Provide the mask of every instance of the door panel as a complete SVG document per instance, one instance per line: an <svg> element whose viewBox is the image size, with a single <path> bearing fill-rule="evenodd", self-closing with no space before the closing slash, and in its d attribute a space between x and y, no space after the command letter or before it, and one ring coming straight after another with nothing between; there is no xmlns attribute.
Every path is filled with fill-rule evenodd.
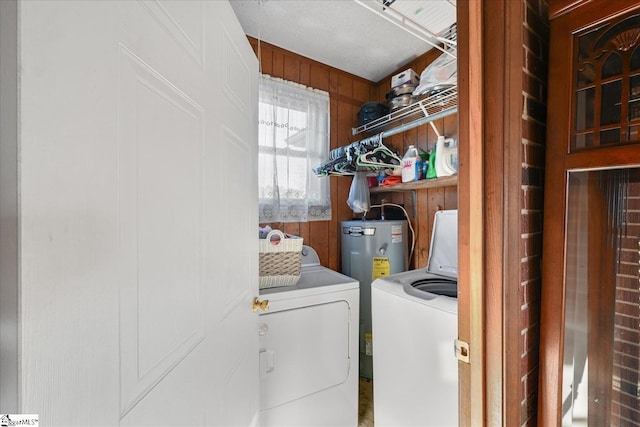
<svg viewBox="0 0 640 427"><path fill-rule="evenodd" d="M118 144L119 267L121 334L120 340L122 408L124 414L204 339L201 261L202 257L202 183L203 109L121 45L118 106L120 126ZM177 317L168 313L181 313Z"/></svg>
<svg viewBox="0 0 640 427"><path fill-rule="evenodd" d="M228 101L233 102L240 112L248 114L254 106L248 102L250 98L252 83L250 68L242 54L236 42L227 28L223 25L222 30L223 51L222 55L225 65L222 78L224 91L226 97Z"/></svg>
<svg viewBox="0 0 640 427"><path fill-rule="evenodd" d="M220 133L220 140L222 144L218 152L221 156L219 169L221 184L230 195L237 194L239 198L250 188L250 178L253 174L245 169L244 159L251 159L251 147L237 134L224 125ZM235 227L235 223L243 223L251 221L251 211L236 203L227 203L219 207L224 213L230 227L220 236L225 238L217 243L224 248L226 256L237 256L236 265L239 271L251 271L253 254L247 244L251 237L247 230ZM251 283L236 280L238 272L233 271L222 284L222 291L224 304L223 317L227 317L232 311L237 309L239 304L244 302L253 295Z"/></svg>
<svg viewBox="0 0 640 427"><path fill-rule="evenodd" d="M227 1L184 2L180 1L40 2L19 2L21 50L21 272L23 350L20 405L23 413L38 413L43 425L256 425L258 410L258 352L257 315L251 311L252 297L258 294L257 200L257 60Z"/></svg>
<svg viewBox="0 0 640 427"><path fill-rule="evenodd" d="M204 4L200 2L158 1L140 0L141 5L146 8L151 15L158 23L175 41L200 67L204 69L205 49L204 39L205 35L204 10Z"/></svg>

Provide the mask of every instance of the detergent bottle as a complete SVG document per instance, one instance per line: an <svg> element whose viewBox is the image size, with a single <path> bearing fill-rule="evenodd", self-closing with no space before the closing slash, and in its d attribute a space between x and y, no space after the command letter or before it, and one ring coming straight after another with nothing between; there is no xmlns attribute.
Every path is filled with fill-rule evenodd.
<svg viewBox="0 0 640 427"><path fill-rule="evenodd" d="M415 181L419 180L419 174L418 170L420 157L419 156L418 151L414 145L410 145L402 160L402 183L408 182Z"/></svg>
<svg viewBox="0 0 640 427"><path fill-rule="evenodd" d="M426 177L428 179L432 179L437 177L435 166L436 154L436 148L434 147L429 154L428 165L428 167Z"/></svg>
<svg viewBox="0 0 640 427"><path fill-rule="evenodd" d="M439 136L435 148L435 171L437 177L441 177L453 175L457 172L458 162L458 152L455 140L451 138L446 138L443 136Z"/></svg>

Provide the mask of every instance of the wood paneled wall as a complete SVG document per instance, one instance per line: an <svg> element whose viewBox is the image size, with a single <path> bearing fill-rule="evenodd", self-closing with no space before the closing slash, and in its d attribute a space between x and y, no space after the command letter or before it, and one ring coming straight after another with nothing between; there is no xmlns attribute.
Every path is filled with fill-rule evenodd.
<svg viewBox="0 0 640 427"><path fill-rule="evenodd" d="M352 128L357 126L357 113L364 103L374 101L385 102L385 95L390 89L391 76L410 67L419 74L439 55L439 51L428 52L402 67L379 82L372 82L267 43L248 37L259 59L263 73L329 92L331 100L331 135L330 148L334 149L361 138L352 134ZM311 246L318 252L322 264L329 268L340 271L341 267L340 257L341 237L339 231L340 221L354 219L354 214L346 204L352 179L348 177L334 177L324 178L331 180L332 220L301 223L269 224L275 228L279 228L289 233L302 236L306 244ZM405 205L417 235L414 260L409 267L424 267L427 263L433 217L436 210L457 209L457 187L418 190L413 193L386 193L382 195L372 195L372 203L379 203L383 197L386 202ZM397 149L401 157L411 144L426 150L432 149L437 138L431 126L427 125L390 138L386 143ZM456 115L435 122L436 127L441 134L457 139L458 132L457 119Z"/></svg>

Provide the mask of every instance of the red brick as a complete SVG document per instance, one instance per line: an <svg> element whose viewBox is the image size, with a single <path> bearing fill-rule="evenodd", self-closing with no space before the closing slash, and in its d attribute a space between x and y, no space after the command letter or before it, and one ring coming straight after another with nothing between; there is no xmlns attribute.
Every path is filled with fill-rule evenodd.
<svg viewBox="0 0 640 427"><path fill-rule="evenodd" d="M629 209L638 210L640 209L640 198L638 197L629 197L627 201L628 207Z"/></svg>
<svg viewBox="0 0 640 427"><path fill-rule="evenodd" d="M521 263L521 281L526 282L535 279L539 279L541 275L541 256L531 256Z"/></svg>
<svg viewBox="0 0 640 427"><path fill-rule="evenodd" d="M542 233L542 211L529 211L521 215L521 234Z"/></svg>
<svg viewBox="0 0 640 427"><path fill-rule="evenodd" d="M639 347L637 343L631 343L618 341L614 341L614 353L618 352L626 355L637 355L638 353Z"/></svg>
<svg viewBox="0 0 640 427"><path fill-rule="evenodd" d="M528 327L530 325L537 324L540 319L540 304L537 302L526 305L521 312L520 326L524 327Z"/></svg>
<svg viewBox="0 0 640 427"><path fill-rule="evenodd" d="M525 237L521 239L521 258L527 258L533 256L540 255L542 250L542 240L541 235L535 235L531 236Z"/></svg>
<svg viewBox="0 0 640 427"><path fill-rule="evenodd" d="M620 261L625 263L634 264L637 266L639 266L640 257L637 249L632 249L628 250L620 250ZM623 244L626 246L630 245L631 246L637 245L637 239L629 239L630 241L623 239Z"/></svg>
<svg viewBox="0 0 640 427"><path fill-rule="evenodd" d="M523 91L531 98L543 103L546 103L547 95L545 86L543 82L539 77L533 75L529 72L527 70L523 70Z"/></svg>
<svg viewBox="0 0 640 427"><path fill-rule="evenodd" d="M539 355L539 351L538 347L534 347L534 348L524 354L521 359L520 371L527 374L532 367L537 366Z"/></svg>
<svg viewBox="0 0 640 427"><path fill-rule="evenodd" d="M536 167L543 167L545 162L545 150L543 145L537 143L531 142L526 142L522 144L522 162L524 165Z"/></svg>
<svg viewBox="0 0 640 427"><path fill-rule="evenodd" d="M538 372L537 368L524 377L522 379L522 396L529 396L537 390L538 378Z"/></svg>
<svg viewBox="0 0 640 427"><path fill-rule="evenodd" d="M523 28L523 36L524 46L528 49L535 55L542 58L543 51L542 46L542 42L539 36L533 32L526 28Z"/></svg>
<svg viewBox="0 0 640 427"><path fill-rule="evenodd" d="M617 288L621 289L632 290L638 290L639 286L637 277L618 277L616 281L616 284Z"/></svg>
<svg viewBox="0 0 640 427"><path fill-rule="evenodd" d="M528 352L539 345L540 335L539 324L534 324L529 326L525 333L522 334L520 338L520 348L522 353Z"/></svg>
<svg viewBox="0 0 640 427"><path fill-rule="evenodd" d="M522 124L523 133L522 137L527 140L537 143L542 144L546 141L546 125L543 123L523 119Z"/></svg>
<svg viewBox="0 0 640 427"><path fill-rule="evenodd" d="M526 27L530 28L532 32L538 35L544 39L548 39L549 26L548 25L548 20L545 16L541 16L536 12L540 10L531 3L527 2L527 6L525 10L525 17Z"/></svg>
<svg viewBox="0 0 640 427"><path fill-rule="evenodd" d="M541 188L530 186L523 186L522 195L522 209L529 210L538 210L542 209L543 203L543 192Z"/></svg>
<svg viewBox="0 0 640 427"><path fill-rule="evenodd" d="M627 366L639 366L639 361L638 357L640 356L639 354L633 355L626 354L618 352L614 352L613 357L613 361L614 365Z"/></svg>
<svg viewBox="0 0 640 427"><path fill-rule="evenodd" d="M528 304L540 301L541 293L541 289L540 280L533 280L526 283L522 285L521 290L521 305L524 306Z"/></svg>
<svg viewBox="0 0 640 427"><path fill-rule="evenodd" d="M527 61L526 66L526 70L531 74L538 77L546 75L547 71L547 63L538 56L531 52L527 52L526 59Z"/></svg>

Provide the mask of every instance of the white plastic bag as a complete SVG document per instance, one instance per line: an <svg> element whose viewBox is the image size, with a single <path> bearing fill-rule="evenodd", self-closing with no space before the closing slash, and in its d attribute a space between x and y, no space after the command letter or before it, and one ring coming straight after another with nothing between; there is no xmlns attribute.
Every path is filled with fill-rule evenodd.
<svg viewBox="0 0 640 427"><path fill-rule="evenodd" d="M457 66L456 49L451 49L452 56L446 53L442 53L437 59L427 66L421 74L420 81L413 93L415 97L435 90L442 89L453 86L457 84Z"/></svg>
<svg viewBox="0 0 640 427"><path fill-rule="evenodd" d="M370 194L368 185L368 181L366 176L366 172L356 172L353 178L347 203L354 213L365 213L369 211L370 207Z"/></svg>

